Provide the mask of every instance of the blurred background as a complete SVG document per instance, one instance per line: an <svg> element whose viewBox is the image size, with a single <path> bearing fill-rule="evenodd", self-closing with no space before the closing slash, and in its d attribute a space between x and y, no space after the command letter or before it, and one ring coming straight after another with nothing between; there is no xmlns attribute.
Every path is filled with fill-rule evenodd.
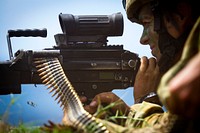
<svg viewBox="0 0 200 133"><path fill-rule="evenodd" d="M58 18L58 15L61 13L65 14L82 15L108 15L119 12L123 13L124 21L124 31L122 36L116 37L108 37L108 45L117 44L124 45L124 49L139 54L140 57L145 56L150 57L151 55L150 51L148 46L142 46L139 42L140 36L142 33L142 27L137 24L131 23L127 18L124 10L122 4L122 0L56 0L58 1L52 0L0 0L0 23L1 21L0 30L0 61L4 61L9 60L9 56L6 37L7 31L11 29L15 30L18 29L38 29L47 28L47 37L45 38L22 37L18 38L11 38L12 44L13 53L20 49L27 50L41 50L45 48L52 48L55 44L54 35L58 33L62 33ZM44 85L35 85L31 84L29 85L22 85L22 94L0 95L0 118L9 123L13 125L17 125L20 123L24 123L30 125L41 125L45 123L49 120L56 122L61 122L63 114L61 109L57 103L51 96L48 91ZM133 88L131 87L123 90L117 89L112 91L123 99L128 105L132 105L134 103L133 96Z"/></svg>

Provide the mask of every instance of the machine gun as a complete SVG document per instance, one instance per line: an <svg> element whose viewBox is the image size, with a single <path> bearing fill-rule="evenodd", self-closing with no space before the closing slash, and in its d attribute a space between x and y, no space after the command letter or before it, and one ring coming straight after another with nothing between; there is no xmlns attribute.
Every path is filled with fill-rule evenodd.
<svg viewBox="0 0 200 133"><path fill-rule="evenodd" d="M36 37L46 37L47 33L46 29L38 30L40 29L12 30L8 30L7 38L10 60L6 61L0 62L0 94L8 94L12 93L17 94L21 94L21 84L42 84L33 62L34 58L41 57L55 57L59 58L65 73L76 90L78 94L87 96L90 100L97 94L101 92L111 91L114 89L124 89L133 86L136 74L140 64L140 60L137 54L131 52L123 49L123 45L107 45L108 40L107 39L108 36L121 36L123 32L123 17L121 13L117 13L109 15L82 15L62 14L59 14L59 20L63 33L55 35L56 46L39 51L27 50L29 51L19 50L13 55L10 37L30 37L28 36Z"/></svg>

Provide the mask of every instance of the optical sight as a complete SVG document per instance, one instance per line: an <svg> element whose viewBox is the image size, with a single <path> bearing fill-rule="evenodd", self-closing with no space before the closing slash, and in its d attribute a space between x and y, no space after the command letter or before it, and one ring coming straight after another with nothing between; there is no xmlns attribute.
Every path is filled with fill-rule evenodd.
<svg viewBox="0 0 200 133"><path fill-rule="evenodd" d="M121 13L119 12L120 13L116 13L109 15L80 15L64 14L60 13L59 16L59 20L63 33L67 35L68 36L93 36L97 35L114 36L121 36L123 33L123 17Z"/></svg>

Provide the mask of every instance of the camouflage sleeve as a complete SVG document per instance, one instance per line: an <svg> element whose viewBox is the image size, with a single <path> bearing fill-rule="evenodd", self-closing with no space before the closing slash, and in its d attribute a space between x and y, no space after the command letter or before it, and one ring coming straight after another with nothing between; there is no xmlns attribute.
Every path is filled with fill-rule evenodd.
<svg viewBox="0 0 200 133"><path fill-rule="evenodd" d="M131 110L127 118L127 120L125 126L115 124L111 122L104 120L98 120L100 121L106 126L110 133L148 133L146 132L153 133L153 132L160 133L167 132L171 130L171 125L173 124L175 116L167 112L163 112L163 111L162 107L156 104L148 103L149 102L144 102L140 104L136 104L131 107Z"/></svg>
<svg viewBox="0 0 200 133"><path fill-rule="evenodd" d="M131 110L129 114L126 122L126 126L129 127L133 127L137 128L144 127L156 124L159 120L161 116L162 118L163 111L162 107L160 105L147 102L146 103L145 101L140 104L136 104L131 107Z"/></svg>
<svg viewBox="0 0 200 133"><path fill-rule="evenodd" d="M160 100L167 109L169 109L169 105L171 110L172 108L172 110L176 108L175 105L172 104L177 102L176 101L172 101L172 99L170 99L170 93L167 87L167 86L169 82L181 69L185 67L185 66L190 60L193 56L199 52L200 52L200 31L199 33L200 25L200 17L199 17L196 23L190 33L187 40L186 41L183 51L180 61L171 68L162 78L160 84L159 84L157 93L160 99ZM170 104L170 105L168 104L169 102Z"/></svg>

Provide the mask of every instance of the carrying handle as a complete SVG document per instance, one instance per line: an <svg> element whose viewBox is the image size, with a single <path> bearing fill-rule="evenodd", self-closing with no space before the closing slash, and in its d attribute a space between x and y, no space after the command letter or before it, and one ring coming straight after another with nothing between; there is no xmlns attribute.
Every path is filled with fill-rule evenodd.
<svg viewBox="0 0 200 133"><path fill-rule="evenodd" d="M10 37L46 37L47 35L47 29L45 28L41 29L27 29L23 30L23 29L12 30L8 30L7 37L7 41L9 53L10 60L13 60L14 58L12 50L11 42Z"/></svg>

